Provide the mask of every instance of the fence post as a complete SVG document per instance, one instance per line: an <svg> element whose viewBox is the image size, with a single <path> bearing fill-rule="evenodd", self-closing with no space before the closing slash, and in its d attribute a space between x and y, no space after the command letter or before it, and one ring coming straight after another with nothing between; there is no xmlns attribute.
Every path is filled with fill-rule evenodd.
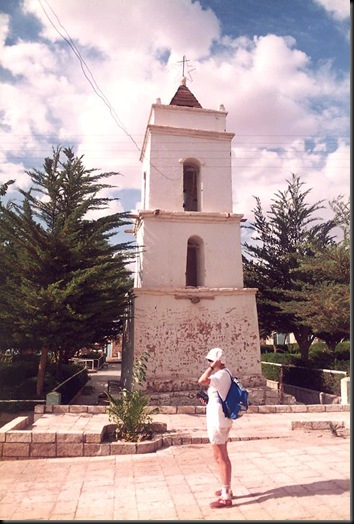
<svg viewBox="0 0 354 524"><path fill-rule="evenodd" d="M341 380L341 404L350 404L350 377L346 377L342 379Z"/></svg>
<svg viewBox="0 0 354 524"><path fill-rule="evenodd" d="M46 396L46 405L60 405L61 403L61 393L56 391L50 391Z"/></svg>
<svg viewBox="0 0 354 524"><path fill-rule="evenodd" d="M280 369L278 387L278 396L279 404L283 404L284 398L284 393L283 374L283 367L284 366L280 365Z"/></svg>

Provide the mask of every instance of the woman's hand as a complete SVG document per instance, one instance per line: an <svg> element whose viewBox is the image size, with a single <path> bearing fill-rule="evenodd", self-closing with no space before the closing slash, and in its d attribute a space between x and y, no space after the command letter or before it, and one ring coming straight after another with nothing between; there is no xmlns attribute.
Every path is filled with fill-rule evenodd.
<svg viewBox="0 0 354 524"><path fill-rule="evenodd" d="M215 369L217 370L221 368L221 364L220 360L215 360L214 362L210 364L210 367L214 368L215 371Z"/></svg>

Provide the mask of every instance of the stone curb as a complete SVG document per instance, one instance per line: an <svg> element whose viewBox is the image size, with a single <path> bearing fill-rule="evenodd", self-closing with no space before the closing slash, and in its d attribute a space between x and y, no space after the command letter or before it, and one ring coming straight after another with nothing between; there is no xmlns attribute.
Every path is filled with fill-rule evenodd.
<svg viewBox="0 0 354 524"><path fill-rule="evenodd" d="M175 432L165 432L148 441L134 442L102 442L109 424L104 425L99 431L92 430L87 432L66 430L60 432L51 430L43 432L37 431L33 432L25 429L29 424L29 417L18 417L0 428L0 460L7 460L37 458L96 456L131 454L152 453L163 447L188 444L202 444L210 442L207 437L196 436ZM350 411L350 405L335 405L284 405L250 406L249 413L271 414L282 413L293 413L346 412ZM45 413L74 413L107 414L107 406L55 405L47 406L37 405L34 410L37 420ZM160 414L205 414L205 406L163 406L159 408ZM330 429L334 426L330 420L318 421L300 421L290 421L290 429L306 429L313 430ZM272 435L231 437L231 441L271 439L272 438L285 438L286 434ZM340 422L335 427L343 427L344 423Z"/></svg>
<svg viewBox="0 0 354 524"><path fill-rule="evenodd" d="M350 411L350 404L316 404L312 405L298 404L290 405L262 405L258 406L254 405L249 405L248 413L294 413L329 412ZM36 405L33 412L37 415L47 413L81 413L104 414L108 412L108 406L84 405L40 405ZM160 414L205 414L205 406L148 406L152 408L157 407Z"/></svg>

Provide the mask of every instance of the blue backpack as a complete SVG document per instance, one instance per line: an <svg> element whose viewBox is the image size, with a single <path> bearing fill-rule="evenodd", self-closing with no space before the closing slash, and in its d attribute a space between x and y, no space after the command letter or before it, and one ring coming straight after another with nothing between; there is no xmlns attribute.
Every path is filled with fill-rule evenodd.
<svg viewBox="0 0 354 524"><path fill-rule="evenodd" d="M229 373L231 381L231 385L226 397L223 401L218 391L219 399L222 405L223 411L226 418L236 419L241 417L248 409L248 391L244 388L240 382L237 377L233 377L228 370L225 370Z"/></svg>

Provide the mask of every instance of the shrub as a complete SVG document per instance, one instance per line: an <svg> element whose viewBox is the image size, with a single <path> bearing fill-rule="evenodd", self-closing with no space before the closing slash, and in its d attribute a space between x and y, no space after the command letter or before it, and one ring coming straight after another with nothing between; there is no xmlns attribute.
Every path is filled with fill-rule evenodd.
<svg viewBox="0 0 354 524"><path fill-rule="evenodd" d="M39 398L34 394L30 393L28 397L28 387L31 392L32 390L32 386L28 386L28 381L36 380L37 371L38 365L33 362L10 362L0 362L0 400L15 400L22 399L35 400ZM25 410L33 409L35 402L31 403L17 402L0 402L0 410L4 412L15 412ZM22 385L25 385L26 390L23 394L21 391Z"/></svg>
<svg viewBox="0 0 354 524"><path fill-rule="evenodd" d="M19 402L11 403L4 402L0 403L0 411L13 412L26 409L32 409L35 402L31 403L20 402L22 400L44 400L47 393L51 391L61 383L82 369L81 367L67 364L62 366L62 377L59 383L56 377L56 365L52 363L48 363L44 380L44 391L43 396L39 397L36 394L36 388L38 368L38 361L30 360L10 362L0 362L0 400L19 400ZM62 395L62 404L69 403L88 380L87 369L65 384L59 390Z"/></svg>
<svg viewBox="0 0 354 524"><path fill-rule="evenodd" d="M262 362L261 364L262 374L267 380L270 380L279 382L280 378L280 373L281 367L279 366L273 366L267 365Z"/></svg>
<svg viewBox="0 0 354 524"><path fill-rule="evenodd" d="M272 362L282 364L295 364L299 362L300 360L300 355L298 354L280 353L269 353L262 355L261 360L264 362Z"/></svg>
<svg viewBox="0 0 354 524"><path fill-rule="evenodd" d="M0 382L1 386L9 386L11 389L21 383L26 379L37 374L38 367L35 362L0 362Z"/></svg>
<svg viewBox="0 0 354 524"><path fill-rule="evenodd" d="M12 362L32 362L36 364L38 368L39 358L40 358L38 354L34 353L19 353L21 354L13 355L12 358Z"/></svg>
<svg viewBox="0 0 354 524"><path fill-rule="evenodd" d="M285 354L274 353L264 354L261 357L262 362L270 362L283 364L283 383L293 385L340 396L341 392L340 382L343 376L333 373L324 372L323 370L347 371L348 376L350 371L350 347L348 343L343 343L337 347L335 352L329 351L326 345L322 343L316 343L311 346L309 354L309 360L305 362L301 360L299 353ZM265 378L269 380L280 381L280 367L262 364L262 373Z"/></svg>
<svg viewBox="0 0 354 524"><path fill-rule="evenodd" d="M146 380L146 363L148 359L148 354L146 351L140 358L136 360L133 366L131 391L123 387L115 399L111 394L106 393L110 402L108 408L109 420L113 422L117 425L115 432L117 439L135 442L152 437L152 415L158 412L158 408L148 408L149 397L143 390L134 388L143 387Z"/></svg>
<svg viewBox="0 0 354 524"><path fill-rule="evenodd" d="M265 354L268 353L273 352L274 349L272 345L261 345L260 350L261 348L261 354Z"/></svg>
<svg viewBox="0 0 354 524"><path fill-rule="evenodd" d="M339 396L341 395L341 391L340 380L344 377L337 374L331 374L318 369L309 369L297 367L293 367L289 368L284 368L283 381L285 383L327 393Z"/></svg>

